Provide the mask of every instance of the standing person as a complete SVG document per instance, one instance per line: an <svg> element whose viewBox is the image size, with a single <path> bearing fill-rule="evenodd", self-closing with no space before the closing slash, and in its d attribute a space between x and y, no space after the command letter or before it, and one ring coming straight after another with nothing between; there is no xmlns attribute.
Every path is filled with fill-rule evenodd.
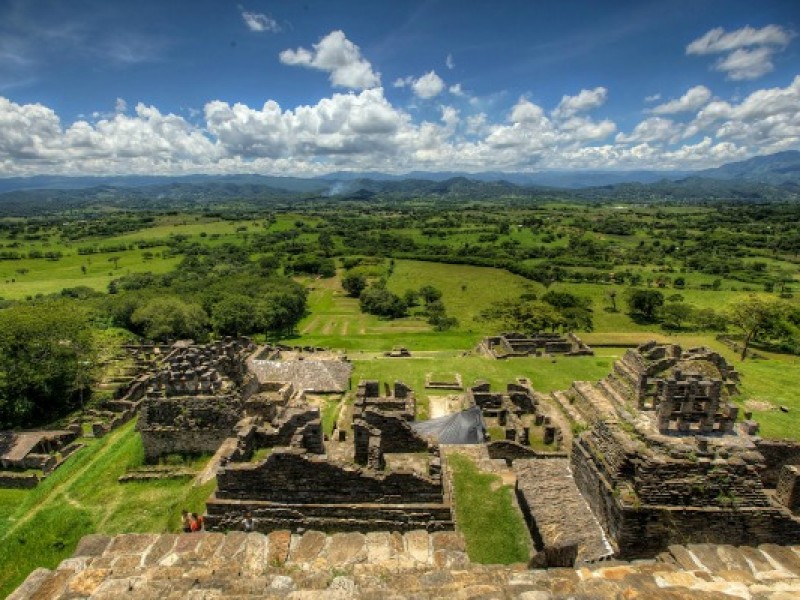
<svg viewBox="0 0 800 600"><path fill-rule="evenodd" d="M188 533L192 531L192 521L191 516L185 508L182 512L182 529L184 533Z"/></svg>
<svg viewBox="0 0 800 600"><path fill-rule="evenodd" d="M250 532L254 531L254 520L251 513L247 512L242 522L243 530L246 532Z"/></svg>

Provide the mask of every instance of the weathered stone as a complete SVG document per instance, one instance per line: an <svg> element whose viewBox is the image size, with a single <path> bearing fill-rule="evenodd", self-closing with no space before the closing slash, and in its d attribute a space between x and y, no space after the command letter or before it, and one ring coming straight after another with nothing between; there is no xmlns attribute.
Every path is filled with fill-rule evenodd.
<svg viewBox="0 0 800 600"><path fill-rule="evenodd" d="M333 535L329 546L326 550L326 557L329 563L333 566L338 566L362 562L366 559L367 555L366 544L366 535L358 533L341 533Z"/></svg>
<svg viewBox="0 0 800 600"><path fill-rule="evenodd" d="M319 556L326 544L327 537L324 533L316 531L309 531L298 537L297 542L292 544L290 555L290 560L295 563L308 562L312 562Z"/></svg>
<svg viewBox="0 0 800 600"><path fill-rule="evenodd" d="M415 560L422 563L428 563L430 559L430 539L427 532L417 530L408 532L404 534L405 546L407 553Z"/></svg>
<svg viewBox="0 0 800 600"><path fill-rule="evenodd" d="M259 536L265 539L265 549L267 552L264 563L273 566L281 566L286 563L289 555L289 551L291 543L291 532L285 531L274 531L265 537L259 534L248 534L248 538L255 536Z"/></svg>
<svg viewBox="0 0 800 600"><path fill-rule="evenodd" d="M75 551L73 556L101 556L106 549L111 544L112 538L106 535L96 534L90 534L81 538Z"/></svg>

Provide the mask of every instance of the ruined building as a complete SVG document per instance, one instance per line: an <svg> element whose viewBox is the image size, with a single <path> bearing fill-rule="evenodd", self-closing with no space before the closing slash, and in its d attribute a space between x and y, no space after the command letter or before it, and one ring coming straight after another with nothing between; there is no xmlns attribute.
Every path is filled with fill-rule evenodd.
<svg viewBox="0 0 800 600"><path fill-rule="evenodd" d="M540 333L529 335L516 332L507 332L500 335L485 337L478 346L477 351L497 359L526 356L558 355L572 356L593 355L592 349L588 346L574 333L563 335L556 333Z"/></svg>
<svg viewBox="0 0 800 600"><path fill-rule="evenodd" d="M207 503L207 527L217 530L237 529L246 513L252 514L258 531L318 529L324 531L407 531L422 529L429 531L450 530L454 528L448 492L443 484L439 450L411 428L415 411L414 393L399 381L390 393L381 396L378 382L367 381L359 384L353 411L352 430L343 424L331 440L326 440L321 430L318 409L295 413L296 421L286 427L290 440L276 434L275 419L272 427L257 424L246 437L241 435L238 449L217 472L217 490ZM347 444L350 431L352 449L333 456L327 446ZM268 450L265 457L257 458L260 448Z"/></svg>
<svg viewBox="0 0 800 600"><path fill-rule="evenodd" d="M554 395L576 423L588 429L574 441L570 465L577 485L613 545L615 554L624 558L651 557L671 544L697 542L741 545L765 543L794 544L800 542L800 520L797 513L798 481L797 470L786 463L797 460L797 446L791 443L783 450L770 443L762 454L760 438L756 437L757 425L749 420L736 424L737 408L729 399L737 391L738 375L720 355L704 347L684 351L677 345L659 345L653 342L628 351L609 376L598 383L576 382L566 394Z"/></svg>

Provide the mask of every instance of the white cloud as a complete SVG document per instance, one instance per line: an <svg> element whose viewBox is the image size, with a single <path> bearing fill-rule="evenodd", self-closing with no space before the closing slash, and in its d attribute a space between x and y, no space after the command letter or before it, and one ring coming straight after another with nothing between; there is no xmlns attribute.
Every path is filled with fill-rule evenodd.
<svg viewBox="0 0 800 600"><path fill-rule="evenodd" d="M446 58L445 63L447 67L447 68L451 70L455 68L455 65L453 57L451 53L449 53Z"/></svg>
<svg viewBox="0 0 800 600"><path fill-rule="evenodd" d="M652 95L650 95L645 97L644 101L648 103L656 102L657 101L661 100L662 96L661 93L656 93Z"/></svg>
<svg viewBox="0 0 800 600"><path fill-rule="evenodd" d="M277 21L268 15L261 13L250 12L242 10L241 15L244 22L250 31L257 32L268 32L277 33L281 31L281 28Z"/></svg>
<svg viewBox="0 0 800 600"><path fill-rule="evenodd" d="M380 86L380 74L374 72L370 63L362 57L360 48L348 39L341 30L336 30L321 39L319 43L313 45L313 52L301 47L296 50L286 49L279 54L280 61L287 65L308 67L328 72L333 86L355 89L366 89Z"/></svg>
<svg viewBox="0 0 800 600"><path fill-rule="evenodd" d="M445 82L432 70L422 76L411 84L411 86L416 96L422 99L430 99L440 94L445 89Z"/></svg>
<svg viewBox="0 0 800 600"><path fill-rule="evenodd" d="M411 88L415 96L422 99L430 99L440 94L446 87L445 83L433 70L417 78L410 76L396 79L393 83L393 87L402 88L407 87ZM455 95L464 95L459 84L450 87L449 91Z"/></svg>
<svg viewBox="0 0 800 600"><path fill-rule="evenodd" d="M795 33L777 25L769 25L759 29L748 26L727 33L723 27L714 28L699 38L691 42L686 48L686 54L703 55L727 52L741 48L752 46L770 46L785 47L795 35Z"/></svg>
<svg viewBox="0 0 800 600"><path fill-rule="evenodd" d="M607 95L607 89L603 87L597 87L592 90L584 89L576 96L572 96L564 95L558 106L552 111L552 115L556 118L568 118L578 113L587 111L602 105L606 101Z"/></svg>
<svg viewBox="0 0 800 600"><path fill-rule="evenodd" d="M441 106L442 115L441 120L450 131L455 130L456 126L460 123L460 119L459 112L456 108L449 106Z"/></svg>
<svg viewBox="0 0 800 600"><path fill-rule="evenodd" d="M680 133L678 124L671 120L660 117L651 117L639 123L629 135L619 133L616 137L616 141L621 143L664 142L674 139Z"/></svg>
<svg viewBox="0 0 800 600"><path fill-rule="evenodd" d="M206 103L197 123L140 103L131 108L119 101L116 112L64 124L54 110L41 104L18 104L0 96L0 176L46 173L77 174L154 173L166 174L255 172L269 174L314 175L337 170L378 170L397 173L413 170L515 171L543 168L702 168L762 153L800 147L800 75L787 86L757 90L738 102L719 99L706 101L687 125L659 115L650 115L630 131L617 133L617 125L608 118L589 116L586 111L602 102L604 92L565 97L552 112L523 97L500 114L497 108L480 110L465 102L455 106L440 103L437 114L428 121L389 101L380 86L356 92L334 93L311 104L283 108L271 99L258 106L214 100ZM701 104L688 93L661 106L673 104L671 111Z"/></svg>
<svg viewBox="0 0 800 600"><path fill-rule="evenodd" d="M686 55L726 54L716 61L713 68L726 74L728 78L735 81L755 79L775 69L771 59L776 52L784 49L796 35L794 32L777 25L769 25L759 29L748 26L728 33L721 27L710 30L701 37L691 42L686 48Z"/></svg>
<svg viewBox="0 0 800 600"><path fill-rule="evenodd" d="M784 88L761 89L752 93L738 104L721 101L712 102L699 112L686 131L685 136L700 134L711 135L721 139L734 140L742 145L767 151L775 151L800 146L800 76L797 76L790 85Z"/></svg>
<svg viewBox="0 0 800 600"><path fill-rule="evenodd" d="M457 83L450 86L448 90L450 94L460 97L463 97L467 94L463 91L461 83Z"/></svg>
<svg viewBox="0 0 800 600"><path fill-rule="evenodd" d="M122 98L118 97L115 102L115 112L119 113L123 113L127 111L128 105L127 107L127 102Z"/></svg>
<svg viewBox="0 0 800 600"><path fill-rule="evenodd" d="M729 79L736 81L755 79L767 73L772 71L774 67L771 59L773 52L772 48L761 47L752 50L744 49L739 49L733 52L726 57L719 59L713 69L727 73Z"/></svg>
<svg viewBox="0 0 800 600"><path fill-rule="evenodd" d="M710 99L712 95L710 90L704 86L698 85L688 90L682 97L666 102L651 109L650 112L658 115L673 114L683 112L695 111L707 103Z"/></svg>

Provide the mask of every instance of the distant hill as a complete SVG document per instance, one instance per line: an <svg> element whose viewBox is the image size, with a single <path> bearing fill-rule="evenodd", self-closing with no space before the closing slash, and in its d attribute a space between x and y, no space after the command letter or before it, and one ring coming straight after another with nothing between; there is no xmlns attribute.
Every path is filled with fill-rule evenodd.
<svg viewBox="0 0 800 600"><path fill-rule="evenodd" d="M44 176L0 179L0 215L31 215L72 209L117 208L142 209L179 209L195 207L262 207L277 203L320 200L395 201L429 197L453 201L510 198L528 199L561 197L591 200L653 201L667 200L694 202L717 200L750 202L800 200L800 151L788 151L689 173L648 171L615 172L611 171L551 171L531 174L490 172L470 175L459 173L415 173L405 176L359 173L338 173L316 178L281 177L243 174L239 175L191 175L179 177L144 176L96 177Z"/></svg>
<svg viewBox="0 0 800 600"><path fill-rule="evenodd" d="M743 161L727 164L717 168L700 171L693 174L697 177L724 180L740 180L758 182L774 185L780 185L786 183L800 184L800 151L786 151L769 155L754 157Z"/></svg>

